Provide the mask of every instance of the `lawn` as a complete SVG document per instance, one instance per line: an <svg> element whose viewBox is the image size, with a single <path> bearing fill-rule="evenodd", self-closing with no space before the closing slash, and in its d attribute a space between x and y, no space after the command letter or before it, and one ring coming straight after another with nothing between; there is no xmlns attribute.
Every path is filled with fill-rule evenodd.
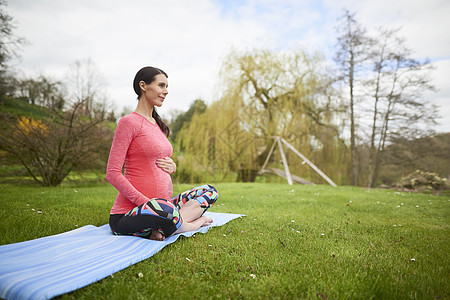
<svg viewBox="0 0 450 300"><path fill-rule="evenodd" d="M274 184L221 183L216 185L220 195L218 202L211 210L217 212L242 213L247 216L190 238L181 238L152 257L91 285L60 297L64 299L264 299L433 299L449 299L450 197L353 187L309 186ZM107 185L83 186L68 186L49 188L35 186L0 184L0 244L13 243L68 231L89 224L98 226L107 223L109 210L116 195L115 189ZM181 192L191 186L175 185L175 192Z"/></svg>

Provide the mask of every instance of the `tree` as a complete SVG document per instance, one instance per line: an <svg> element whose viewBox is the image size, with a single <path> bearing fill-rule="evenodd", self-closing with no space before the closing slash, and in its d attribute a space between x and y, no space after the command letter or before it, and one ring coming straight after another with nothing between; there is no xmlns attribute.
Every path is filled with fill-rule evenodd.
<svg viewBox="0 0 450 300"><path fill-rule="evenodd" d="M380 176L380 180L383 184L392 185L400 180L400 179L417 170L428 172L435 172L441 177L450 179L450 158L448 154L450 151L450 133L446 133L417 138L410 138L399 136L393 137L391 143L386 147L383 161L381 167Z"/></svg>
<svg viewBox="0 0 450 300"><path fill-rule="evenodd" d="M213 174L217 174L219 169L226 173L241 174L237 178L244 181L254 179L255 172L263 165L273 143L272 136L282 136L296 147L301 149L304 154L324 158L323 153L330 151L327 161L322 161L322 167L326 170L335 168L344 153L337 128L333 124L336 113L332 86L320 55L312 55L300 50L296 51L274 52L262 50L251 52L232 52L226 60L221 71L221 82L223 82L223 91L219 100L212 104L204 114L195 115L190 124L180 131L178 144L185 152L185 157L190 153L203 154L197 164L203 166ZM200 131L204 141L200 143L198 137Z"/></svg>
<svg viewBox="0 0 450 300"><path fill-rule="evenodd" d="M0 149L6 151L18 159L35 181L44 186L58 186L71 171L91 170L100 167L104 167L108 149L112 136L111 130L101 124L101 119L94 120L85 118L78 113L81 105L76 105L72 110L56 113L49 119L36 119L28 117L15 117L5 114L0 114Z"/></svg>
<svg viewBox="0 0 450 300"><path fill-rule="evenodd" d="M63 109L65 104L64 95L64 86L61 81L56 81L44 76L45 75L41 75L35 79L33 78L19 79L15 79L15 85L16 87L15 96L19 98L24 99L29 103L34 104L53 109Z"/></svg>
<svg viewBox="0 0 450 300"><path fill-rule="evenodd" d="M421 61L411 58L412 51L406 47L404 39L398 36L398 29L384 29L380 28L377 36L374 40L370 61L373 67L374 76L366 82L368 87L373 90L372 95L368 100L373 106L372 112L373 118L371 129L369 154L367 187L374 187L378 178L385 148L388 141L395 136L400 136L405 138L416 137L420 132L419 126L423 127L428 124L433 124L435 117L435 109L423 95L425 91L434 89L427 74L431 67L428 61ZM425 127L427 134L431 132Z"/></svg>
<svg viewBox="0 0 450 300"><path fill-rule="evenodd" d="M366 30L355 20L355 15L346 10L344 15L340 20L337 30L339 35L337 39L337 50L335 56L335 60L341 71L341 78L348 87L348 91L350 130L351 171L352 185L358 185L359 171L356 129L357 131L356 110L356 100L355 90L358 83L358 75L364 71L364 64L368 58L368 48L372 41L366 37Z"/></svg>
<svg viewBox="0 0 450 300"><path fill-rule="evenodd" d="M20 47L25 44L25 40L21 38L14 35L14 31L15 27L13 23L13 18L3 9L6 5L6 1L0 0L0 99L4 96L9 89L9 83L8 85L9 76L7 76L8 70L8 66L7 64L10 59L17 56L17 52Z"/></svg>
<svg viewBox="0 0 450 300"><path fill-rule="evenodd" d="M66 84L70 97L75 104L81 103L82 105L78 112L84 114L85 116L92 117L96 116L103 119L107 113L108 109L104 79L96 64L90 59L76 60L71 67L67 77ZM113 103L109 103L110 106Z"/></svg>
<svg viewBox="0 0 450 300"><path fill-rule="evenodd" d="M27 88L21 91L24 97L34 104L30 104L30 111L38 110L34 107L48 106L44 114L29 117L0 114L0 148L18 159L35 181L44 186L58 186L70 172L101 169L105 168L113 133L111 128L105 123L105 119L112 116L107 112L105 104L96 102L103 98L98 97L96 87L98 83L95 73L91 74L87 72L82 75L78 73L81 78L76 78L75 91L68 88L58 81L53 82L42 76L37 79L27 79L22 82L29 84ZM69 91L64 96L63 91ZM90 67L93 63L88 61ZM84 65L78 64L80 68Z"/></svg>
<svg viewBox="0 0 450 300"><path fill-rule="evenodd" d="M428 61L421 61L411 58L412 51L405 46L405 40L398 36L399 29L387 29L379 28L375 37L367 34L365 29L356 21L355 14L346 11L339 24L338 31L337 48L335 60L340 69L340 78L349 92L346 98L348 102L348 112L350 123L350 140L352 179L352 184L357 185L363 182L362 177L367 175L367 186L374 187L378 178L385 148L391 138L397 135L408 137L419 134L419 128L434 122L435 109L427 99L423 99L423 93L428 90L434 90L428 77L431 67ZM368 160L364 161L365 165L360 165L361 159L359 153L359 143L368 143ZM365 128L369 128L369 132L365 132Z"/></svg>
<svg viewBox="0 0 450 300"><path fill-rule="evenodd" d="M205 111L207 107L204 101L200 99L197 99L192 103L187 111L178 115L172 123L171 126L171 137L175 142L177 135L182 128L183 126L188 125L188 124L191 120L194 114L198 113L202 114L201 113L205 112Z"/></svg>

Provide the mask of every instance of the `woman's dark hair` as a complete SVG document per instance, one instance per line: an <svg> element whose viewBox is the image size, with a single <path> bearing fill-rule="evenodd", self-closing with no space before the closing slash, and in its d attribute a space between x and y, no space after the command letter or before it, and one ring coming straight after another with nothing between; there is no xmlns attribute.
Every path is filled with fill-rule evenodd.
<svg viewBox="0 0 450 300"><path fill-rule="evenodd" d="M145 67L140 69L135 76L133 83L133 87L136 94L140 97L142 93L142 91L139 85L139 81L143 81L147 84L149 84L155 80L156 75L161 74L165 75L168 79L168 75L162 70L154 67ZM168 137L170 133L169 127L163 122L161 118L158 114L155 107L152 112L152 116L155 120L157 124L166 136Z"/></svg>

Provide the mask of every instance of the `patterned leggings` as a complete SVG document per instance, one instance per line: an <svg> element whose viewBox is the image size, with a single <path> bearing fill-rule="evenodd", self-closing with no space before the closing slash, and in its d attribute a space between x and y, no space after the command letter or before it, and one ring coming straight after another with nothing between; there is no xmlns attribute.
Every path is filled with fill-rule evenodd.
<svg viewBox="0 0 450 300"><path fill-rule="evenodd" d="M152 230L157 230L167 237L174 233L181 225L183 221L178 210L187 202L191 200L197 201L204 212L215 203L218 197L217 189L210 185L202 185L175 196L170 201L160 198L155 198L143 204L136 207L124 215L120 214L114 214L110 215L109 223L113 233L117 235L132 235L140 237L149 237Z"/></svg>

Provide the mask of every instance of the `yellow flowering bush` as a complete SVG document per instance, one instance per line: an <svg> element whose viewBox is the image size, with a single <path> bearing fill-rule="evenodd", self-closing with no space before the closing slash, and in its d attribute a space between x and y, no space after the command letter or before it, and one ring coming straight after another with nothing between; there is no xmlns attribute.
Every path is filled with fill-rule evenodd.
<svg viewBox="0 0 450 300"><path fill-rule="evenodd" d="M48 134L49 128L42 121L33 119L34 118L28 118L24 116L22 116L18 119L17 130L17 131L23 134L28 135L29 135L34 132L36 133L40 133L46 135Z"/></svg>

